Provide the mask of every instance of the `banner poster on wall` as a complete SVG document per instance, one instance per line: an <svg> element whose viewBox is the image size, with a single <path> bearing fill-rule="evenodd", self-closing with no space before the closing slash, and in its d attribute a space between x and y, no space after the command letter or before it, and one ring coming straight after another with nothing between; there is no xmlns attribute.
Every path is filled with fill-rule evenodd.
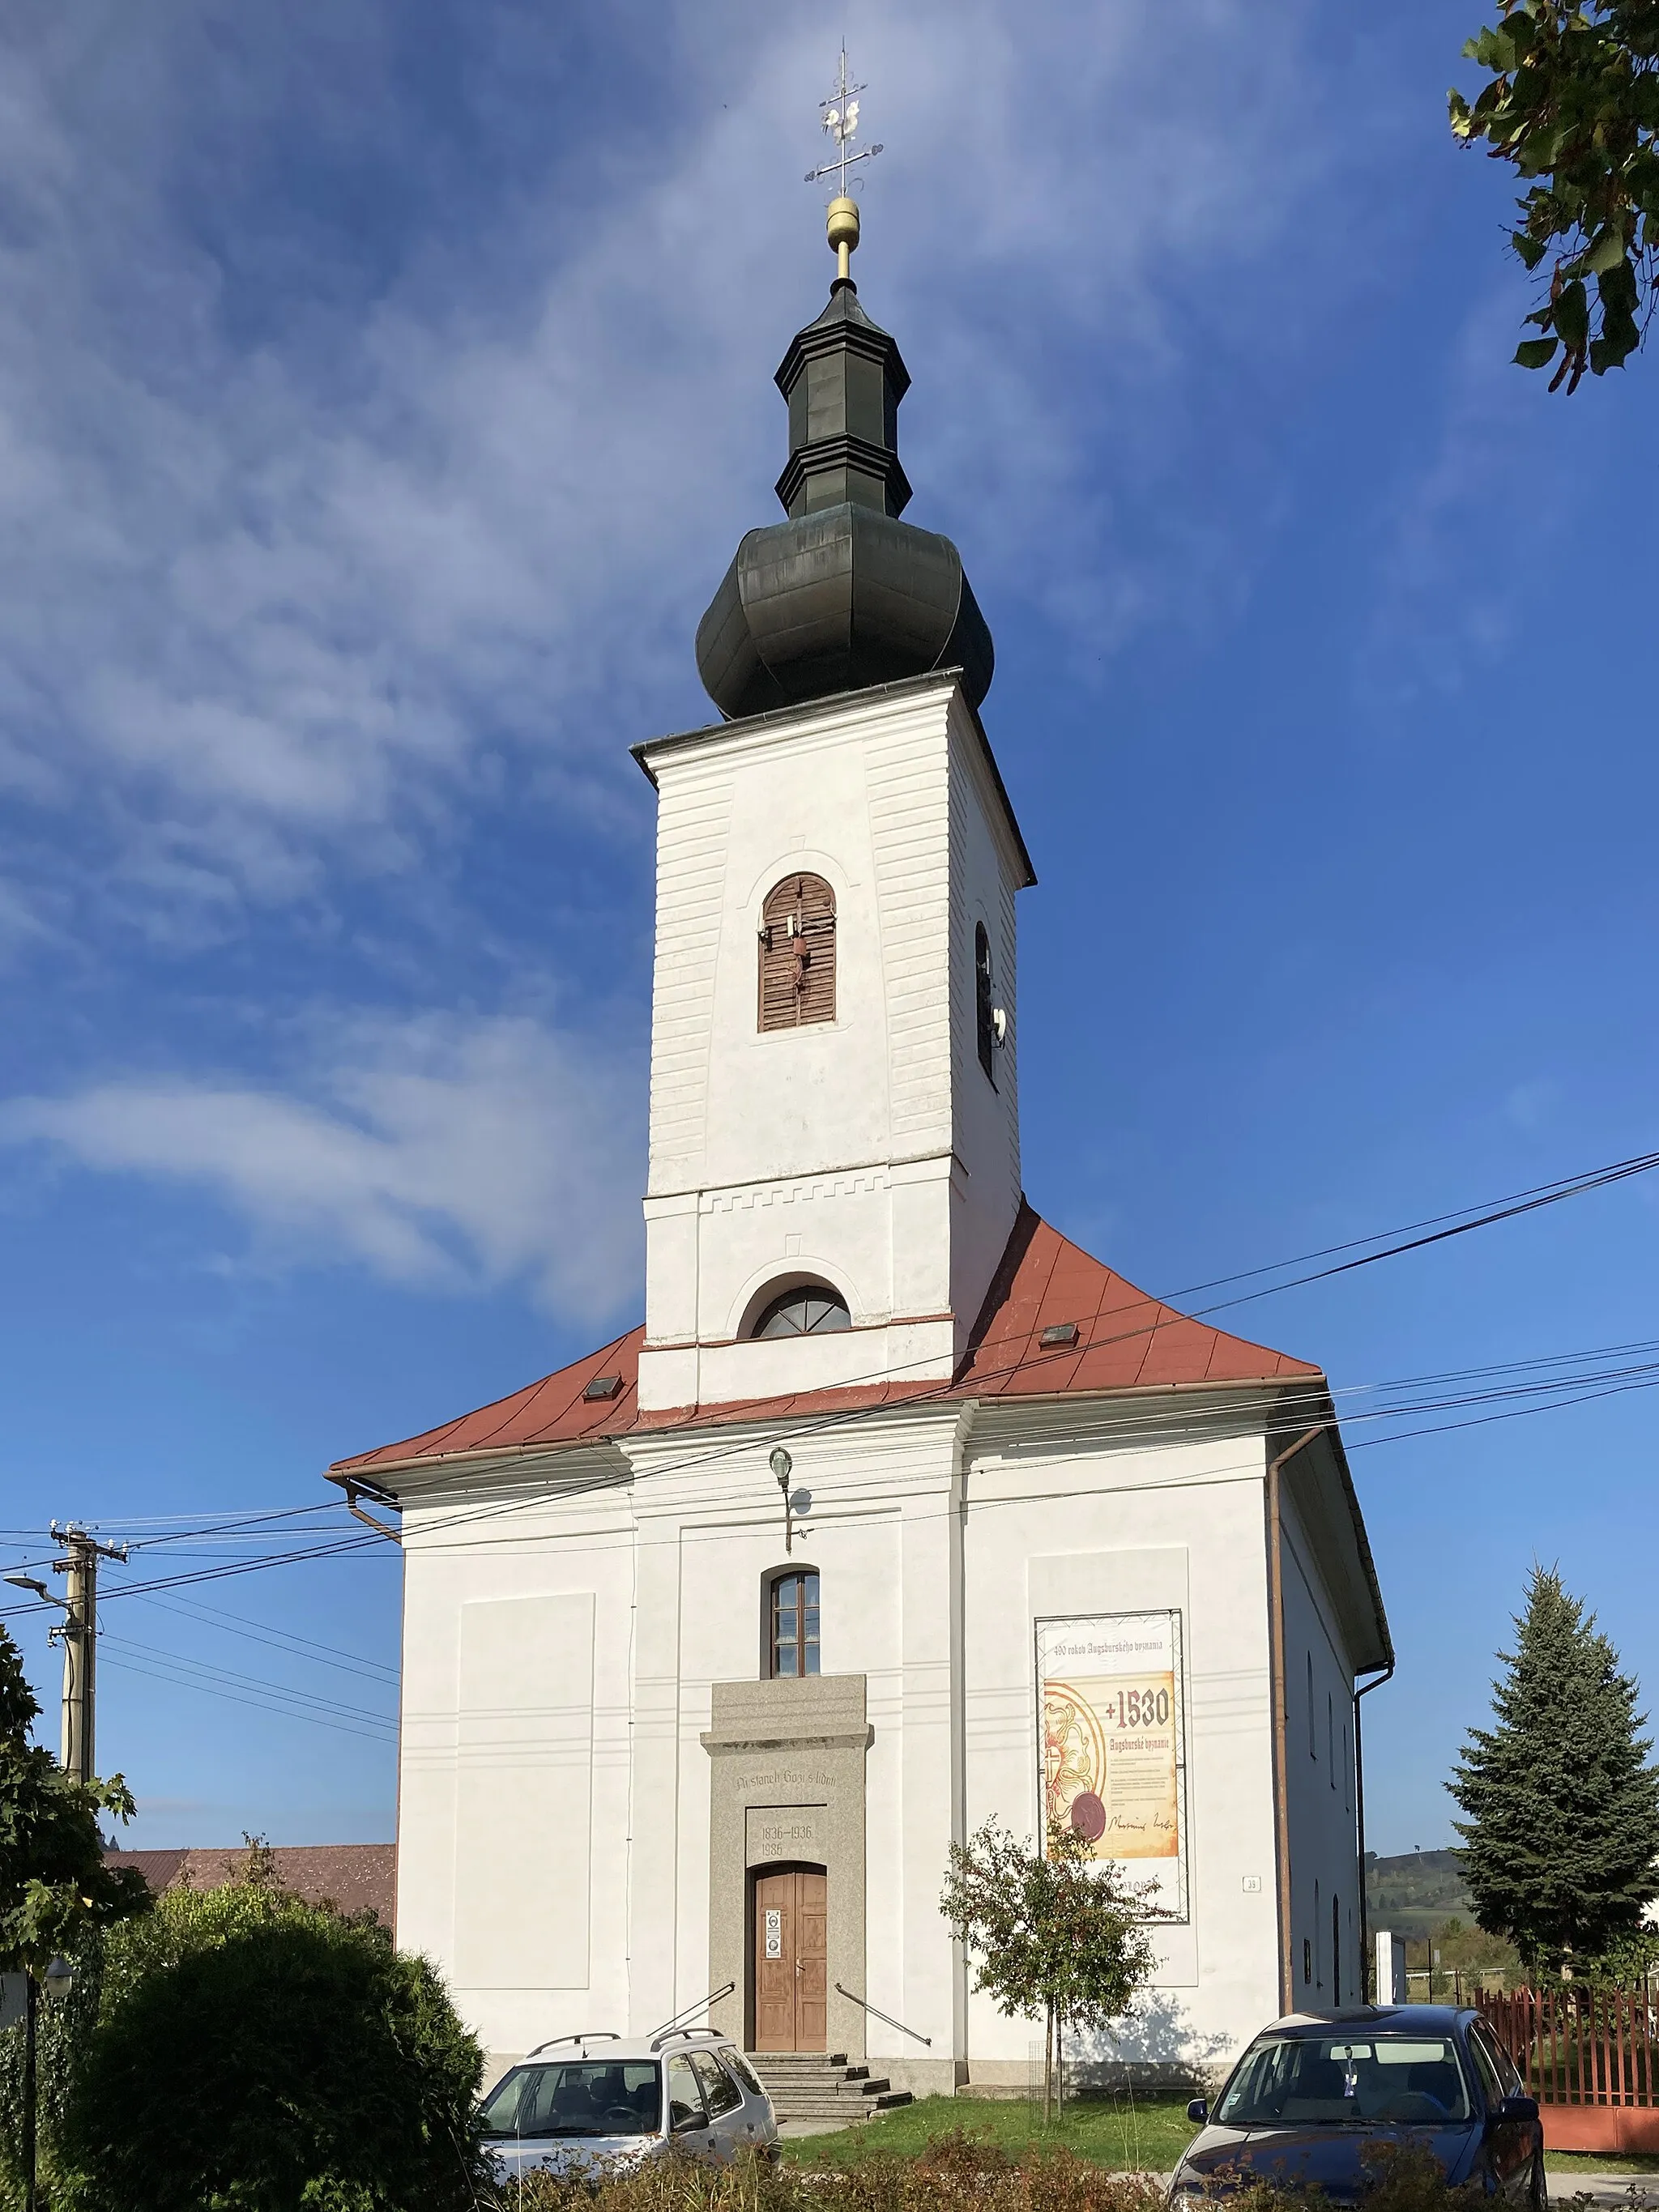
<svg viewBox="0 0 1659 2212"><path fill-rule="evenodd" d="M1066 1822L1088 1841L1094 1860L1118 1863L1152 1911L1184 1920L1188 1914L1188 1850L1180 1613L1171 1610L1038 1620L1036 1623L1036 1671L1042 1745L1042 1809L1045 1836L1050 1819Z"/></svg>

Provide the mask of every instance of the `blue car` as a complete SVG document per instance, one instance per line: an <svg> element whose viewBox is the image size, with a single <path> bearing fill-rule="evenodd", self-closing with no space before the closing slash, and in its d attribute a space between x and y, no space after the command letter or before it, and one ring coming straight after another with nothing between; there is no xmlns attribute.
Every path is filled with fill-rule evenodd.
<svg viewBox="0 0 1659 2212"><path fill-rule="evenodd" d="M1311 2187L1340 2203L1362 2196L1371 2174L1365 2154L1376 2144L1413 2144L1430 2149L1453 2185L1474 2182L1492 2196L1547 2212L1543 2137L1538 2107L1487 2024L1473 2010L1422 2005L1295 2014L1267 2027L1242 2055L1212 2108L1201 2098L1188 2106L1189 2118L1204 2124L1176 2168L1170 2194L1170 2212L1182 2212L1257 2179Z"/></svg>

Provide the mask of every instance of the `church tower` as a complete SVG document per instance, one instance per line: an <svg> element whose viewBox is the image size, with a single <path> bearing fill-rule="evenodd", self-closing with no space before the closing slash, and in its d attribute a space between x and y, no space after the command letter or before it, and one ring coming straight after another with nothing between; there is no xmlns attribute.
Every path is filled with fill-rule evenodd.
<svg viewBox="0 0 1659 2212"><path fill-rule="evenodd" d="M775 488L787 520L745 535L697 631L698 668L723 721L635 749L659 798L647 1236L647 1322L638 1376L641 1413L769 1400L805 1390L938 1386L962 1359L1019 1212L1015 895L1035 878L978 712L992 678L993 642L952 543L900 520L911 492L897 453L896 411L910 381L895 340L863 310L848 265L860 231L857 204L843 193L828 212L839 268L824 311L792 339L775 380L788 407L789 458Z"/></svg>

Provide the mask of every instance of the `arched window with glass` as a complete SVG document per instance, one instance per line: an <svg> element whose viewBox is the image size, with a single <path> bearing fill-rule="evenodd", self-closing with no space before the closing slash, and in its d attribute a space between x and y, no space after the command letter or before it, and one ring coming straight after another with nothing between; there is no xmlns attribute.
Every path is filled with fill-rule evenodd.
<svg viewBox="0 0 1659 2212"><path fill-rule="evenodd" d="M752 1322L750 1333L757 1340L834 1333L850 1328L850 1315L845 1301L829 1285L811 1282L793 1285L764 1304Z"/></svg>
<svg viewBox="0 0 1659 2212"><path fill-rule="evenodd" d="M820 1673L819 1576L815 1570L804 1568L787 1570L769 1577L767 1594L769 1674L773 1678L803 1678Z"/></svg>

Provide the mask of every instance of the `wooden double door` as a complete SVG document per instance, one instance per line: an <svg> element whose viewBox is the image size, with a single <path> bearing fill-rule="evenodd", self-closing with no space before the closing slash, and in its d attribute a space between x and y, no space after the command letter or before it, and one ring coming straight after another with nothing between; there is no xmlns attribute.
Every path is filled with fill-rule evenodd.
<svg viewBox="0 0 1659 2212"><path fill-rule="evenodd" d="M755 1875L752 1893L752 2008L755 2049L758 2051L820 2051L827 2049L826 1874L821 1868L792 1867Z"/></svg>

